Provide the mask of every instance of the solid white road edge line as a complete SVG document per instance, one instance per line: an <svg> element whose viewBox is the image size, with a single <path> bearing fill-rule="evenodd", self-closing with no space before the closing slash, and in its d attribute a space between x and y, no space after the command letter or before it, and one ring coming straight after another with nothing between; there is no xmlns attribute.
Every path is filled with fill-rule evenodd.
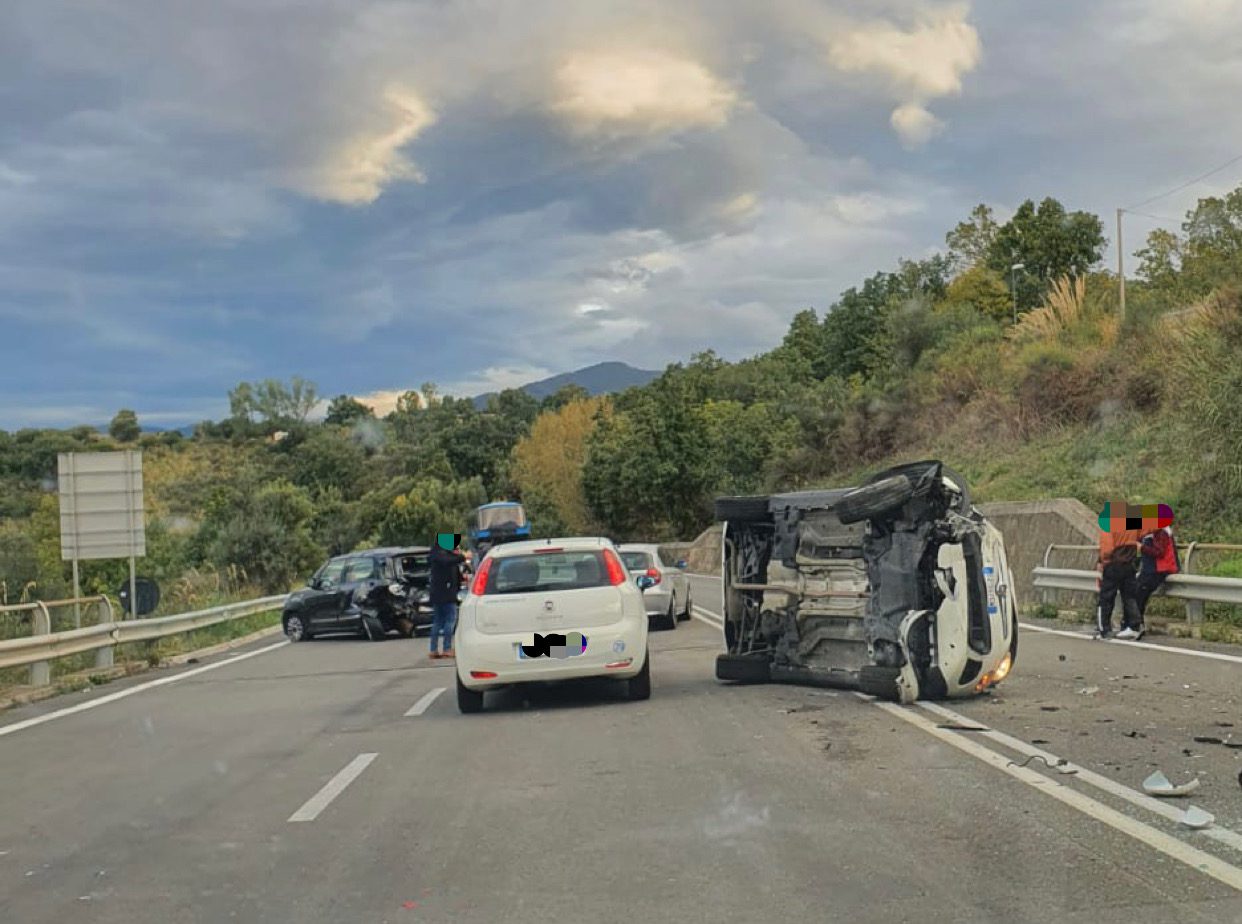
<svg viewBox="0 0 1242 924"><path fill-rule="evenodd" d="M1020 622L1021 628L1031 631L1093 642L1141 648L1242 664L1242 656L1163 645L1138 641L1132 641L1116 639L1099 640L1090 635L1079 632L1053 629Z"/></svg>
<svg viewBox="0 0 1242 924"><path fill-rule="evenodd" d="M426 710L438 696L445 692L446 688L435 688L419 699L409 710L404 713L406 717L422 715Z"/></svg>
<svg viewBox="0 0 1242 924"><path fill-rule="evenodd" d="M377 753L361 753L338 773L287 820L291 823L312 821L353 781L357 778L378 755Z"/></svg>
<svg viewBox="0 0 1242 924"><path fill-rule="evenodd" d="M702 622L718 630L723 630L723 621L713 613L696 605L692 605L692 616Z"/></svg>
<svg viewBox="0 0 1242 924"><path fill-rule="evenodd" d="M1171 804L1152 797L1073 763L1066 763L1067 769L1076 769L1075 777L1085 783L1175 823L1179 821L1182 810ZM1058 755L991 728L985 732L975 734L996 742L1025 756L1034 756L1042 758L1050 764L1057 764L1061 759ZM1242 853L1242 835L1226 827L1216 826L1195 833L1211 838ZM970 725L984 725L939 704L919 701L916 705L927 711L952 721Z"/></svg>
<svg viewBox="0 0 1242 924"><path fill-rule="evenodd" d="M94 699L32 718L0 727L0 737L9 734L94 708L156 687L172 683L278 649L291 643L284 641L253 651L244 653L221 661L143 683Z"/></svg>
<svg viewBox="0 0 1242 924"><path fill-rule="evenodd" d="M952 731L939 728L916 710L877 700L873 705L1043 793L1122 833L1126 834L1171 858L1208 875L1238 891L1242 891L1242 870L1212 855L1078 792L1036 771L1013 764L1006 756Z"/></svg>

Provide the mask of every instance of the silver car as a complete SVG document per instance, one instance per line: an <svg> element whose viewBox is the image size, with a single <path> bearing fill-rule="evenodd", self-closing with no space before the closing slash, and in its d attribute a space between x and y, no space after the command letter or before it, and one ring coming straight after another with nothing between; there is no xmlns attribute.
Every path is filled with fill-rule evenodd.
<svg viewBox="0 0 1242 924"><path fill-rule="evenodd" d="M682 569L664 560L657 544L624 544L618 547L623 561L630 573L647 577L650 581L643 591L648 617L665 629L676 629L678 621L690 619L691 597L689 581Z"/></svg>

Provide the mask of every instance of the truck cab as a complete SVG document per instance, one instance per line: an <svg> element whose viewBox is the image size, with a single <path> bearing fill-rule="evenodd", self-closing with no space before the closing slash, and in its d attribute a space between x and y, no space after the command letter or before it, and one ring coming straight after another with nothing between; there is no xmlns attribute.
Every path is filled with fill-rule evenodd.
<svg viewBox="0 0 1242 924"><path fill-rule="evenodd" d="M503 543L531 539L530 524L523 506L519 502L509 501L498 501L479 506L472 514L469 529L469 540L472 551L477 555L485 554L490 547Z"/></svg>

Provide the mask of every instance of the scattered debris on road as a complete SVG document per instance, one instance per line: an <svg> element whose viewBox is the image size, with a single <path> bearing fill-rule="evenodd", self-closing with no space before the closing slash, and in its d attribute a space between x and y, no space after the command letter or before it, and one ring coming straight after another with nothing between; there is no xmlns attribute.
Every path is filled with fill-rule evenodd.
<svg viewBox="0 0 1242 924"><path fill-rule="evenodd" d="M1180 823L1185 826L1195 829L1204 829L1210 827L1214 821L1214 816L1210 813L1203 810L1195 806L1191 806L1184 811L1179 819Z"/></svg>
<svg viewBox="0 0 1242 924"><path fill-rule="evenodd" d="M1146 738L1147 735L1136 730L1123 733L1124 736L1130 738Z"/></svg>
<svg viewBox="0 0 1242 924"><path fill-rule="evenodd" d="M1196 778L1184 784L1174 785L1162 771L1157 770L1143 781L1143 790L1151 795L1166 797L1178 797L1186 795L1198 789L1200 781Z"/></svg>
<svg viewBox="0 0 1242 924"><path fill-rule="evenodd" d="M1072 775L1077 773L1077 769L1069 767L1067 760L1063 758L1059 759L1055 764L1049 762L1046 758L1041 755L1030 755L1026 760L1020 763L1010 760L1007 765L1023 768L1030 764L1034 760L1040 760L1050 769L1054 769L1065 775Z"/></svg>
<svg viewBox="0 0 1242 924"><path fill-rule="evenodd" d="M1223 739L1212 736L1194 736L1193 741L1197 743L1210 744L1222 744L1224 743Z"/></svg>
<svg viewBox="0 0 1242 924"><path fill-rule="evenodd" d="M1044 705L1040 707L1041 711L1049 712L1053 712L1060 711L1060 706L1050 706Z"/></svg>
<svg viewBox="0 0 1242 924"><path fill-rule="evenodd" d="M1098 686L1089 686L1079 690L1079 693L1083 695L1094 695L1098 693L1100 689Z"/></svg>
<svg viewBox="0 0 1242 924"><path fill-rule="evenodd" d="M940 723L937 727L943 729L960 731L981 732L985 732L989 730L986 726L971 726L954 723Z"/></svg>

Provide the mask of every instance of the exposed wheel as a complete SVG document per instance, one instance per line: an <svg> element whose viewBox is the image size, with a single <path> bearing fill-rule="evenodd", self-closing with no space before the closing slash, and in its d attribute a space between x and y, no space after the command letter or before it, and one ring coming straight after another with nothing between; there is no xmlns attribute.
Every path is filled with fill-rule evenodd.
<svg viewBox="0 0 1242 924"><path fill-rule="evenodd" d="M839 498L833 506L840 522L845 525L880 516L902 505L914 495L913 486L906 475L897 475L853 490Z"/></svg>
<svg viewBox="0 0 1242 924"><path fill-rule="evenodd" d="M671 597L667 613L663 616L662 627L666 630L674 630L677 628L678 618L674 608L674 601Z"/></svg>
<svg viewBox="0 0 1242 924"><path fill-rule="evenodd" d="M638 674L626 681L627 685L627 698L632 701L641 701L649 699L651 691L650 672L650 659L649 650L645 654L643 667Z"/></svg>
<svg viewBox="0 0 1242 924"><path fill-rule="evenodd" d="M769 496L765 495L720 497L715 500L715 521L746 522L771 522L771 516L769 510Z"/></svg>
<svg viewBox="0 0 1242 924"><path fill-rule="evenodd" d="M716 675L718 679L748 683L767 683L770 679L770 662L767 655L719 654L716 660Z"/></svg>
<svg viewBox="0 0 1242 924"><path fill-rule="evenodd" d="M687 621L691 618L692 612L692 600L689 592L687 592L684 610L679 616L680 621Z"/></svg>
<svg viewBox="0 0 1242 924"><path fill-rule="evenodd" d="M382 641L387 637L381 621L363 616L362 621L362 636L372 641Z"/></svg>
<svg viewBox="0 0 1242 924"><path fill-rule="evenodd" d="M312 636L310 632L307 624L302 616L297 614L291 614L284 617L283 624L284 633L290 641L297 642L309 640Z"/></svg>
<svg viewBox="0 0 1242 924"><path fill-rule="evenodd" d="M471 690L465 687L458 675L456 682L457 701L460 712L464 714L480 713L483 709L484 692Z"/></svg>
<svg viewBox="0 0 1242 924"><path fill-rule="evenodd" d="M866 665L861 668L859 674L859 691L883 700L897 701L899 697L897 682L900 675L900 669L896 668L876 665Z"/></svg>

